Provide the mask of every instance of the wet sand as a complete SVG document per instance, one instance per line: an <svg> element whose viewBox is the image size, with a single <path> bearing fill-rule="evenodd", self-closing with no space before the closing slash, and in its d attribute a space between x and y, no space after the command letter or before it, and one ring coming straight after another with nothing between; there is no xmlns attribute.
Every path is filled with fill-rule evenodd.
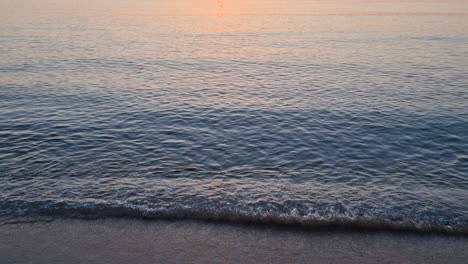
<svg viewBox="0 0 468 264"><path fill-rule="evenodd" d="M63 220L50 222L11 224L0 226L0 263L160 263L400 263L465 263L468 258L468 237L447 236L434 234L430 235L383 232L368 232L333 230L303 230L284 228L257 226L247 226L187 221L151 221L120 219L108 219L104 220Z"/></svg>

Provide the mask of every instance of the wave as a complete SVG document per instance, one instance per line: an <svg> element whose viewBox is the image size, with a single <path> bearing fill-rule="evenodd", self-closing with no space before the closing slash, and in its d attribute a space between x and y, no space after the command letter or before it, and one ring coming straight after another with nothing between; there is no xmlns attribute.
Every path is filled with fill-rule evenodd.
<svg viewBox="0 0 468 264"><path fill-rule="evenodd" d="M147 206L130 204L120 205L96 205L84 204L76 205L56 204L52 206L42 206L33 208L17 210L16 214L1 218L10 220L0 221L5 224L40 221L62 218L87 219L114 218L133 218L149 220L196 220L221 222L235 224L251 224L268 225L309 229L339 228L348 229L401 231L421 233L438 233L468 236L468 225L462 222L451 225L436 223L417 218L401 220L380 219L375 217L361 216L354 216L338 213L322 215L318 214L301 215L293 210L289 213L283 213L259 211L231 210L216 208L194 208L184 207L162 208L151 208ZM26 221L17 219L28 219Z"/></svg>

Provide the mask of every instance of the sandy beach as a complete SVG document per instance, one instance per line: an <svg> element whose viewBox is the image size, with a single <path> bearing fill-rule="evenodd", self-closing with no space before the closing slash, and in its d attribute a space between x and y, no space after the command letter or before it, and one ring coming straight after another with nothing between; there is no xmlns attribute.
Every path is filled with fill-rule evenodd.
<svg viewBox="0 0 468 264"><path fill-rule="evenodd" d="M468 237L438 235L434 234L408 234L379 231L371 232L332 230L306 230L261 226L249 226L187 221L151 221L120 219L108 219L104 220L61 220L50 222L8 224L0 227L0 263L165 263L427 263L466 263L468 242Z"/></svg>

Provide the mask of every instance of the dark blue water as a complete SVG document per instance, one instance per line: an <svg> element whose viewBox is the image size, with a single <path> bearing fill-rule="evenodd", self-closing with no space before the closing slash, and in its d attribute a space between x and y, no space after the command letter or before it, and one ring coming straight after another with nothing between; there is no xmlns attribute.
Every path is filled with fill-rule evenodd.
<svg viewBox="0 0 468 264"><path fill-rule="evenodd" d="M109 217L182 218L258 222L312 226L333 225L431 230L468 233L468 36L461 26L466 24L467 16L458 14L321 15L317 16L296 15L194 16L173 15L141 16L136 13L71 10L46 11L29 13L9 3L10 12L1 19L0 32L0 217L8 219L19 217Z"/></svg>

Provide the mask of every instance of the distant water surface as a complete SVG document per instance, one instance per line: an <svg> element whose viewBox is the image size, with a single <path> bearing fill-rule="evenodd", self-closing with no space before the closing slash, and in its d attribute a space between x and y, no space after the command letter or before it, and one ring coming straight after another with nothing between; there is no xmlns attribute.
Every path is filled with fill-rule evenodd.
<svg viewBox="0 0 468 264"><path fill-rule="evenodd" d="M92 217L125 216L156 218L183 218L316 225L338 224L348 226L400 228L468 233L468 3L464 1L351 1L169 0L154 1L136 0L100 1L0 0L0 216L4 219L20 217Z"/></svg>

